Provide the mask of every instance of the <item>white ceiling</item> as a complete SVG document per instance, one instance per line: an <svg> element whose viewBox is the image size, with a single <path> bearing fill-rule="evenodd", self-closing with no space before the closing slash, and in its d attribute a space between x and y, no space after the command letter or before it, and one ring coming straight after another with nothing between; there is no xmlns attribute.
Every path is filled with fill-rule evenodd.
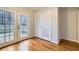
<svg viewBox="0 0 79 59"><path fill-rule="evenodd" d="M48 7L25 7L27 8L35 11L38 10L46 8L50 8Z"/></svg>
<svg viewBox="0 0 79 59"><path fill-rule="evenodd" d="M37 10L41 8L38 7L26 7L33 10Z"/></svg>

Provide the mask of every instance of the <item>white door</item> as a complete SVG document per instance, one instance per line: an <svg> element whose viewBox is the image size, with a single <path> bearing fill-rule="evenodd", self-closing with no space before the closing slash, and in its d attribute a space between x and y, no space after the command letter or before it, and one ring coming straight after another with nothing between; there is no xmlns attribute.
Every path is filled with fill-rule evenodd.
<svg viewBox="0 0 79 59"><path fill-rule="evenodd" d="M9 42L14 42L15 41L17 36L16 33L17 33L15 23L16 25L16 12L15 12L12 10L0 8L0 44L5 44L4 45L11 43ZM2 46L3 45L1 45L1 46Z"/></svg>
<svg viewBox="0 0 79 59"><path fill-rule="evenodd" d="M19 13L18 18L18 39L22 40L23 39L27 38L28 34L28 16L24 13Z"/></svg>

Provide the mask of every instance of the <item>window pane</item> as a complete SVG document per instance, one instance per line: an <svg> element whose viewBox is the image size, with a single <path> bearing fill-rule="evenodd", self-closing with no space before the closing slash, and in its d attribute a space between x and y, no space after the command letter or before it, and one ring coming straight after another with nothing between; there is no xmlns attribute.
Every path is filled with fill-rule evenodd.
<svg viewBox="0 0 79 59"><path fill-rule="evenodd" d="M4 25L2 24L0 24L0 34L3 34L4 32Z"/></svg>
<svg viewBox="0 0 79 59"><path fill-rule="evenodd" d="M14 13L11 13L10 11L9 15L10 19L15 19L14 18ZM10 20L12 21L14 20Z"/></svg>
<svg viewBox="0 0 79 59"><path fill-rule="evenodd" d="M0 18L0 24L4 23L3 22L3 18Z"/></svg>
<svg viewBox="0 0 79 59"><path fill-rule="evenodd" d="M10 29L9 30L9 25L5 25L5 33L9 33Z"/></svg>
<svg viewBox="0 0 79 59"><path fill-rule="evenodd" d="M9 12L5 11L4 12L4 18L9 18Z"/></svg>
<svg viewBox="0 0 79 59"><path fill-rule="evenodd" d="M0 44L4 43L4 24L3 23L4 19L2 17L2 11L0 11Z"/></svg>
<svg viewBox="0 0 79 59"><path fill-rule="evenodd" d="M13 25L14 15L13 17L14 14L10 12L6 11L0 11L0 44L2 40L2 42L6 41L6 42L11 40L12 38L13 40Z"/></svg>
<svg viewBox="0 0 79 59"><path fill-rule="evenodd" d="M7 33L5 35L5 40L6 42L10 41L10 35L11 34Z"/></svg>
<svg viewBox="0 0 79 59"><path fill-rule="evenodd" d="M0 37L0 44L4 43L5 41L4 40L4 36L2 37ZM1 33L0 35L2 35ZM4 34L3 33L3 35L4 35Z"/></svg>
<svg viewBox="0 0 79 59"><path fill-rule="evenodd" d="M4 12L0 11L0 18L2 18L3 13Z"/></svg>
<svg viewBox="0 0 79 59"><path fill-rule="evenodd" d="M28 20L27 16L21 15L20 18L20 35L21 37L25 37L27 35L28 25L27 27L28 23L27 20Z"/></svg>
<svg viewBox="0 0 79 59"><path fill-rule="evenodd" d="M10 35L10 40L13 40L14 39L13 34L13 32L11 32Z"/></svg>

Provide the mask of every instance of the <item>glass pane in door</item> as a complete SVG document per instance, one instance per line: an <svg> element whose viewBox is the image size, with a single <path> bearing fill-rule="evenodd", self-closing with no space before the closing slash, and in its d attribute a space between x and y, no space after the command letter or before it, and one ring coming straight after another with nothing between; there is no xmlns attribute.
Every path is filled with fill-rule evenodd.
<svg viewBox="0 0 79 59"><path fill-rule="evenodd" d="M20 18L20 37L22 38L27 36L28 30L28 17L23 15L21 15Z"/></svg>
<svg viewBox="0 0 79 59"><path fill-rule="evenodd" d="M5 12L5 35L6 39L5 37L7 43L7 41L9 41L13 40L13 24L14 20L13 22L14 18L13 13L9 12Z"/></svg>
<svg viewBox="0 0 79 59"><path fill-rule="evenodd" d="M4 23L3 25L4 21L3 16L3 12L4 11L0 10L0 44L4 43L5 42L4 37Z"/></svg>
<svg viewBox="0 0 79 59"><path fill-rule="evenodd" d="M4 34L6 43L8 40L9 42L10 37L9 39L9 25L10 27L9 22L9 12L5 11L4 12Z"/></svg>
<svg viewBox="0 0 79 59"><path fill-rule="evenodd" d="M8 11L3 11L4 10L0 11L0 43L4 43L13 40L13 27L14 25L13 25L14 16L13 15L15 15L12 12L8 12ZM1 12L3 12L1 13ZM2 15L1 15L2 14Z"/></svg>
<svg viewBox="0 0 79 59"><path fill-rule="evenodd" d="M12 12L10 15L10 21L9 19L10 24L9 22L10 26L9 28L10 30L10 40L14 40L14 14Z"/></svg>

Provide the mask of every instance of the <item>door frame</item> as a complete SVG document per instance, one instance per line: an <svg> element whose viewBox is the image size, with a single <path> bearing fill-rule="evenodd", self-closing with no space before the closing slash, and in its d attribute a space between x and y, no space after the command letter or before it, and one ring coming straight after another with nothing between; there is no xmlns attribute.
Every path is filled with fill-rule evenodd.
<svg viewBox="0 0 79 59"><path fill-rule="evenodd" d="M18 38L19 40L23 40L28 38L29 32L29 26L28 29L28 35L26 35L26 37L21 38L20 35L20 16L23 15L28 17L28 21L29 19L29 17L26 13L22 12L18 12L18 15L17 26Z"/></svg>
<svg viewBox="0 0 79 59"><path fill-rule="evenodd" d="M8 8L3 8L5 7L1 8L0 9L0 10L7 11L14 13L14 19L13 22L14 20L13 25L14 30L13 28L14 32L13 30L14 35L13 33L13 38L14 40L0 44L0 47L4 47L5 46L13 43L17 41L17 33L16 35L17 31L17 16L16 18L17 14L17 10L15 10Z"/></svg>

